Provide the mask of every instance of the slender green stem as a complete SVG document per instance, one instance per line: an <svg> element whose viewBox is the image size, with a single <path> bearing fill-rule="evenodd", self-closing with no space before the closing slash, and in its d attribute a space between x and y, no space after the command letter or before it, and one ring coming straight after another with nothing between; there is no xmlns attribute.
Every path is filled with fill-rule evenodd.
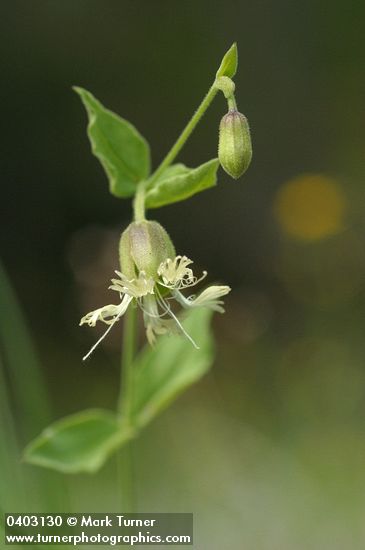
<svg viewBox="0 0 365 550"><path fill-rule="evenodd" d="M130 306L125 316L121 368L121 386L118 401L118 411L121 415L122 422L124 427L132 428L133 398L133 360L136 349L136 308ZM170 150L149 180L139 184L133 203L134 215L134 221L145 221L145 189L153 184L161 173L173 162L218 92L218 88L213 84L190 120ZM135 508L134 498L133 453L133 444L131 440L119 454L118 459L119 474L123 491L123 507L128 508L124 511L132 512Z"/></svg>
<svg viewBox="0 0 365 550"><path fill-rule="evenodd" d="M133 361L136 349L137 322L136 309L132 303L126 313L124 325L121 364L121 381L120 392L118 402L118 411L121 415L121 420L124 427L131 427L132 422L133 402ZM122 512L131 513L136 510L135 493L135 482L133 452L133 440L131 440L118 452L117 459L118 474L121 497L121 502Z"/></svg>
<svg viewBox="0 0 365 550"><path fill-rule="evenodd" d="M227 99L228 103L228 106L229 110L237 110L237 106L236 101L234 95L232 95Z"/></svg>
<svg viewBox="0 0 365 550"><path fill-rule="evenodd" d="M146 182L143 181L139 183L135 196L133 204L134 214L134 218L137 222L145 220L145 190Z"/></svg>
<svg viewBox="0 0 365 550"><path fill-rule="evenodd" d="M174 160L186 142L209 106L217 93L220 90L213 84L196 111L172 147L156 170L148 181L148 187L151 187L159 176Z"/></svg>
<svg viewBox="0 0 365 550"><path fill-rule="evenodd" d="M123 341L121 363L121 384L118 405L118 410L121 414L124 423L130 426L131 422L131 417L133 402L133 361L136 349L136 319L136 308L132 303L126 311L123 332Z"/></svg>

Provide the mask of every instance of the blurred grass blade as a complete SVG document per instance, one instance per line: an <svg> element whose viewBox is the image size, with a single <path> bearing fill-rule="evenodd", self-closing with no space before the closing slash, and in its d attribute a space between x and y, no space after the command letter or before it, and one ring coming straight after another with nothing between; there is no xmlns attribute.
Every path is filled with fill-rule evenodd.
<svg viewBox="0 0 365 550"><path fill-rule="evenodd" d="M27 330L26 324L12 287L3 267L0 262L0 333L1 355L10 385L16 408L19 413L22 435L26 439L33 437L51 419L49 399L43 380L40 366L38 362L33 344Z"/></svg>
<svg viewBox="0 0 365 550"><path fill-rule="evenodd" d="M66 492L66 485L47 472L36 472L20 462L23 440L28 441L48 423L51 416L49 402L39 363L21 311L10 282L0 262L0 434L0 503L7 510L18 511L23 510L27 505L44 512L55 510L65 506Z"/></svg>
<svg viewBox="0 0 365 550"><path fill-rule="evenodd" d="M17 510L17 502L24 502L25 492L24 482L19 464L19 455L16 431L8 393L3 362L0 356L0 459L0 503L3 508L9 510Z"/></svg>
<svg viewBox="0 0 365 550"><path fill-rule="evenodd" d="M213 343L210 327L212 313L209 309L200 309L192 310L183 323L184 327L189 334L197 343L200 349L195 349L187 339L180 335L160 337L154 348L147 347L137 359L134 368L133 422L136 427L140 428L152 420L160 411L166 407L184 390L202 377L210 368L214 360Z"/></svg>

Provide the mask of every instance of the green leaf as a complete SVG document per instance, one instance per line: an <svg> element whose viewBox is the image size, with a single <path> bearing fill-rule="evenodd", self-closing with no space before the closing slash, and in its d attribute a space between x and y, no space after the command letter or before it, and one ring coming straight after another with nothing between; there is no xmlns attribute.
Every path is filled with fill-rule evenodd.
<svg viewBox="0 0 365 550"><path fill-rule="evenodd" d="M154 348L146 348L137 359L133 367L134 379L133 410L132 421L135 428L141 428L151 421L160 411L166 407L184 390L202 377L210 368L214 359L213 344L210 328L211 310L200 308L192 311L183 323L184 328L199 346L198 351L183 335L163 336L159 338Z"/></svg>
<svg viewBox="0 0 365 550"><path fill-rule="evenodd" d="M216 77L226 76L232 78L235 74L237 70L238 62L238 57L237 46L235 42L231 47L224 56L222 60L221 64L216 74Z"/></svg>
<svg viewBox="0 0 365 550"><path fill-rule="evenodd" d="M161 181L179 175L185 174L190 169L181 163L176 163L166 168L159 177L156 181Z"/></svg>
<svg viewBox="0 0 365 550"><path fill-rule="evenodd" d="M137 183L147 178L150 170L150 150L147 142L139 133L134 126L103 106L89 91L79 87L73 89L79 94L87 112L89 120L87 132L91 143L93 153L100 161L109 179L110 192L117 197L131 197L135 192Z"/></svg>
<svg viewBox="0 0 365 550"><path fill-rule="evenodd" d="M213 159L194 169L189 168L181 164L174 165L166 169L147 192L146 195L146 208L156 208L187 199L195 194L216 185L216 173L219 166L219 159Z"/></svg>
<svg viewBox="0 0 365 550"><path fill-rule="evenodd" d="M45 430L32 442L28 446L25 451L24 458L26 462L37 465L54 469L64 473L95 472L102 466L110 454L132 436L131 432L124 429L116 415L104 410L91 409L64 418L54 423Z"/></svg>

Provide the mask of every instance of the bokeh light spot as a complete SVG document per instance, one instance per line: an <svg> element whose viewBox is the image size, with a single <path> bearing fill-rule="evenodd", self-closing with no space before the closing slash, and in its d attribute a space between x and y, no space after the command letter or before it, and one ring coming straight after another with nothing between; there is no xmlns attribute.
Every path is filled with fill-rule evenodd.
<svg viewBox="0 0 365 550"><path fill-rule="evenodd" d="M303 174L292 179L282 185L277 194L273 206L275 218L284 232L293 238L308 241L321 239L339 232L343 229L343 220L347 206L347 202L338 183L332 178L319 174Z"/></svg>

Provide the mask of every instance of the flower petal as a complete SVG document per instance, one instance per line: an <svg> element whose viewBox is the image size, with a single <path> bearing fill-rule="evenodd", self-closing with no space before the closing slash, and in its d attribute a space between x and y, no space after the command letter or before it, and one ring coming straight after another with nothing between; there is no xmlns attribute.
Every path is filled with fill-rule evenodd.
<svg viewBox="0 0 365 550"><path fill-rule="evenodd" d="M113 323L116 319L121 317L125 312L129 304L132 299L132 297L125 295L119 305L112 304L104 306L96 310L90 312L83 317L80 322L80 326L87 323L90 327L94 327L99 320L109 325Z"/></svg>
<svg viewBox="0 0 365 550"><path fill-rule="evenodd" d="M95 326L96 321L100 320L109 325L108 329L104 333L83 358L83 361L87 359L99 344L107 335L114 325L125 312L133 298L127 295L125 295L122 301L118 306L114 305L104 306L104 307L89 313L85 317L81 319L80 324L81 325L85 322L89 324L89 326ZM111 319L107 319L107 317L112 317Z"/></svg>
<svg viewBox="0 0 365 550"><path fill-rule="evenodd" d="M145 273L142 270L139 274L138 277L130 280L124 275L116 270L116 272L120 279L112 279L112 285L108 288L118 292L121 294L127 294L135 298L139 298L148 294L153 294L154 290L155 281L151 277L147 277Z"/></svg>
<svg viewBox="0 0 365 550"><path fill-rule="evenodd" d="M224 296L230 292L230 287L225 285L217 286L219 285L214 285L207 288L200 294L196 298L193 296L186 298L178 290L172 291L175 298L182 306L186 308L203 307L208 307L208 308L224 314L223 301L218 299Z"/></svg>
<svg viewBox="0 0 365 550"><path fill-rule="evenodd" d="M161 285L171 289L180 288L184 288L195 285L203 279L204 279L207 274L204 270L202 277L198 278L194 275L192 270L193 269L186 267L194 262L185 256L176 256L172 261L169 257L166 261L161 263L158 269L158 274L162 279Z"/></svg>

